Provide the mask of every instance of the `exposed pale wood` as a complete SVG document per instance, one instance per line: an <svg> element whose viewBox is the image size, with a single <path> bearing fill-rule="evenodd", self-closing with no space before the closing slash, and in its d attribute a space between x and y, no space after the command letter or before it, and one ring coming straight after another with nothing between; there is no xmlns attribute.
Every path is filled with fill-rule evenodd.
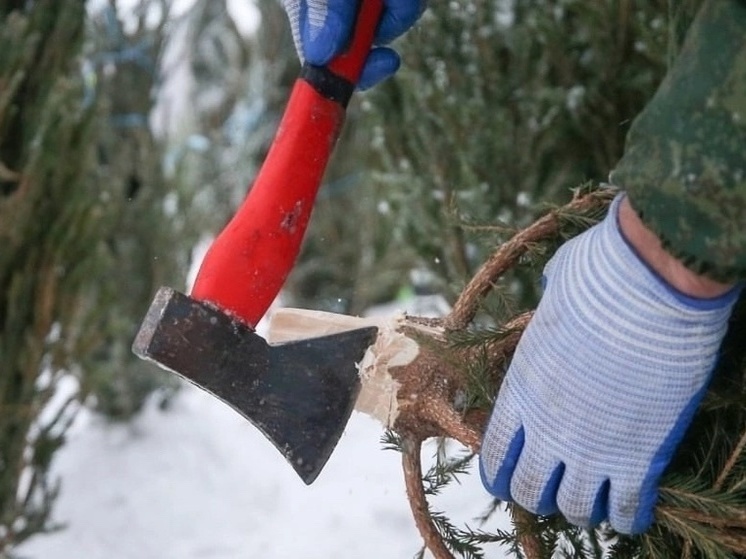
<svg viewBox="0 0 746 559"><path fill-rule="evenodd" d="M272 312L267 337L267 341L272 344L285 342L334 334L368 326L374 326L378 327L383 320L371 318L365 318L313 310L293 308L281 308Z"/></svg>
<svg viewBox="0 0 746 559"><path fill-rule="evenodd" d="M417 342L402 331L407 319L403 314L388 318L363 318L309 310L287 308L276 311L271 318L268 336L269 343L278 343L332 334L368 326L376 326L379 331L376 341L366 352L358 366L361 380L361 390L355 405L355 409L378 420L387 428L393 427L399 412L397 395L400 383L390 375L392 369L406 366L413 362L421 351ZM428 327L419 325L416 327L422 329Z"/></svg>

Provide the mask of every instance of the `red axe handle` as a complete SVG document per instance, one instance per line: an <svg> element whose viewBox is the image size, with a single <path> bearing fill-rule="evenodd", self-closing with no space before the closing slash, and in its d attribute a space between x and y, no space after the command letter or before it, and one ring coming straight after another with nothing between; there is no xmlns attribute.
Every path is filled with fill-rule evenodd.
<svg viewBox="0 0 746 559"><path fill-rule="evenodd" d="M284 114L271 147L254 183L240 208L209 249L201 266L191 295L196 299L214 304L219 308L253 327L257 324L279 292L291 270L297 257L323 175L344 123L346 105L358 81L371 46L382 10L382 0L362 0L351 43L347 51L334 59L325 67L304 66L301 76L295 82Z"/></svg>

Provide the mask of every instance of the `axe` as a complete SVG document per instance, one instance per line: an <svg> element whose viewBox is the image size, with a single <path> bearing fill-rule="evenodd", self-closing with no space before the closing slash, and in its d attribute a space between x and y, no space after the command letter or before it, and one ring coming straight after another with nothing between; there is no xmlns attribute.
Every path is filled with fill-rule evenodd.
<svg viewBox="0 0 746 559"><path fill-rule="evenodd" d="M189 296L164 286L157 293L133 343L133 353L177 374L226 403L260 429L289 462L305 483L313 483L339 440L350 415L361 385L356 364L375 340L378 328L369 327L270 346L254 329L279 292L295 262L326 167L343 125L347 106L368 55L382 10L382 0L361 0L349 49L322 68L305 63L294 85L271 148L243 204L208 250Z"/></svg>

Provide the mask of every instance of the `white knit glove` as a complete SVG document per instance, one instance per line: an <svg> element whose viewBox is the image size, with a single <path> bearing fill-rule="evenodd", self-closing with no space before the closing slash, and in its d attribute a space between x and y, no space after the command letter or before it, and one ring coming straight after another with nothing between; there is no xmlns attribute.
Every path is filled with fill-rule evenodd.
<svg viewBox="0 0 746 559"><path fill-rule="evenodd" d="M355 22L359 0L281 0L290 22L294 40L300 58L314 65L325 65L337 54L344 50ZM383 0L384 8L374 41L377 46L371 50L358 85L359 89L368 89L396 72L400 65L399 55L391 48L379 46L389 43L413 26L426 9L426 0Z"/></svg>
<svg viewBox="0 0 746 559"><path fill-rule="evenodd" d="M570 523L589 528L607 519L619 533L639 533L646 530L653 521L659 479L688 426L708 384L738 291L734 290L719 298L706 300L687 297L668 285L640 259L620 233L617 216L622 194L615 199L605 220L563 246L545 268L546 290L531 322L523 335L497 399L482 444L480 467L484 486L500 500L513 501L541 516L561 512Z"/></svg>

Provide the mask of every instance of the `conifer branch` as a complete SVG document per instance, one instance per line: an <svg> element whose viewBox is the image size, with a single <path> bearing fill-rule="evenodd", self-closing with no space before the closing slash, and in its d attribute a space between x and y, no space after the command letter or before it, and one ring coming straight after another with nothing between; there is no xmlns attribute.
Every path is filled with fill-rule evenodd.
<svg viewBox="0 0 746 559"><path fill-rule="evenodd" d="M465 423L463 416L454 410L450 404L441 398L427 395L424 400L422 409L423 413L423 418L433 423L442 430L443 435L458 441L473 452L478 452L481 444L481 431L477 430Z"/></svg>
<svg viewBox="0 0 746 559"><path fill-rule="evenodd" d="M661 514L707 525L719 529L723 529L736 528L734 529L745 531L742 541L746 544L746 511L742 510L732 510L730 515L724 516L691 508L675 507L667 505L659 505L656 510ZM746 553L746 547L742 549Z"/></svg>
<svg viewBox="0 0 746 559"><path fill-rule="evenodd" d="M404 437L402 441L402 461L406 491L415 522L426 546L436 559L455 559L445 544L433 521L422 483L421 451L422 443L421 439L410 437Z"/></svg>
<svg viewBox="0 0 746 559"><path fill-rule="evenodd" d="M723 487L724 483L732 472L742 455L746 449L746 430L744 430L732 453L730 455L723 468L719 474L713 486L714 491L720 491Z"/></svg>
<svg viewBox="0 0 746 559"><path fill-rule="evenodd" d="M690 543L693 547L698 548L707 558L724 558L731 557L730 553L741 554L746 554L746 533L739 530L734 530L732 526L722 526L721 520L701 511L679 509L666 506L658 506L656 510L658 521L663 523L668 530L682 538L685 544Z"/></svg>
<svg viewBox="0 0 746 559"><path fill-rule="evenodd" d="M422 441L432 436L444 436L455 439L475 453L479 451L483 429L488 417L484 411L470 410L466 413L458 411L454 403L456 395L468 391L469 380L460 364L477 359L476 353L481 352L492 369L503 367L513 352L533 313L529 311L514 316L477 344L471 345L478 336L467 335L466 331L484 297L501 275L517 264L520 258L540 241L551 239L559 235L565 221L575 219L581 214L604 208L614 194L609 191L595 191L576 196L567 206L554 210L527 228L517 233L505 244L500 246L465 289L450 315L441 321L424 320L414 317L409 319L413 327L408 333L413 337L419 337L421 355L413 362L392 373L401 385L398 394L400 413L394 428L405 435L400 440L402 450L405 483L415 522L427 547L437 559L453 557L439 529L448 520L435 518L429 509L423 482L420 452ZM512 507L511 511L517 531L516 544L527 559L541 559L543 548L534 517L518 507ZM417 324L448 331L454 338L448 340L432 337L424 339L417 332Z"/></svg>
<svg viewBox="0 0 746 559"><path fill-rule="evenodd" d="M610 202L616 191L609 189L603 189L590 192L578 193L571 202L561 208L552 210L528 227L518 232L509 240L501 245L484 263L460 294L451 311L444 321L444 325L447 330L464 330L476 315L482 301L494 285L497 279L510 269L537 243L558 237L563 223L563 217L588 213L592 211L605 208Z"/></svg>
<svg viewBox="0 0 746 559"><path fill-rule="evenodd" d="M516 506L512 506L510 510L514 525L516 528L517 542L520 546L526 559L541 559L543 555L541 541L534 529L535 521L535 517L520 507Z"/></svg>
<svg viewBox="0 0 746 559"><path fill-rule="evenodd" d="M533 315L533 311L529 311L518 315L507 322L503 325L502 329L505 334L502 338L493 342L486 344L487 356L492 363L504 363L514 352L520 338L531 319Z"/></svg>

